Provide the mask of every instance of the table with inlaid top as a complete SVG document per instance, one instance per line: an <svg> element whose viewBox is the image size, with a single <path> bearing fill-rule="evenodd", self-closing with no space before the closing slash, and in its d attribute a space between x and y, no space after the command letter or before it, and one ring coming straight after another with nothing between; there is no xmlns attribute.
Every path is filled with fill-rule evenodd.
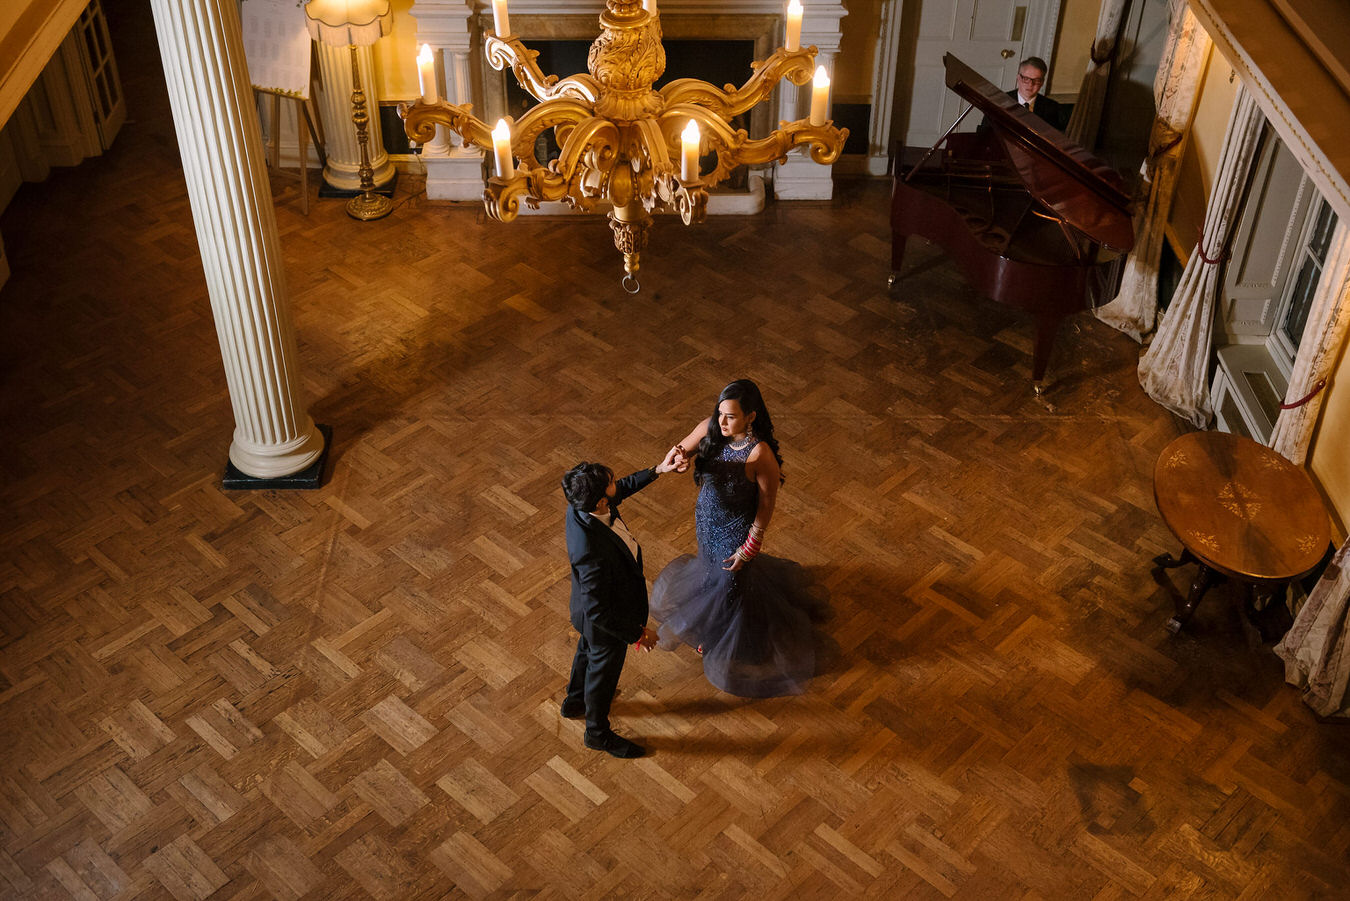
<svg viewBox="0 0 1350 901"><path fill-rule="evenodd" d="M1249 604L1256 610L1259 597L1272 595L1315 567L1325 554L1330 542L1330 521L1321 497L1306 472L1273 450L1250 439L1222 432L1208 431L1185 434L1170 443L1159 456L1154 471L1154 498L1164 522L1184 547L1180 558L1162 554L1154 563L1165 568L1193 562L1200 566L1187 596L1176 600L1176 612L1166 626L1174 635L1190 617L1217 575L1233 578L1246 586Z"/></svg>

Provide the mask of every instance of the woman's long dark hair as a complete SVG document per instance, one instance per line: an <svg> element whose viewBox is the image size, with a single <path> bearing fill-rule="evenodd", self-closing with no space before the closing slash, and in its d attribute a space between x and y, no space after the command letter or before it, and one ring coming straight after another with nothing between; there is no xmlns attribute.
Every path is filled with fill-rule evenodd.
<svg viewBox="0 0 1350 901"><path fill-rule="evenodd" d="M751 427L757 440L768 445L775 456L781 470L783 463L773 425L759 389L754 382L748 379L737 379L729 384L720 392L712 415L708 421L705 437L699 442L693 475L696 483L701 485L705 474L712 461L718 457L723 446L728 443L728 438L722 435L718 420L720 404L728 399L737 401L745 415L756 414Z"/></svg>

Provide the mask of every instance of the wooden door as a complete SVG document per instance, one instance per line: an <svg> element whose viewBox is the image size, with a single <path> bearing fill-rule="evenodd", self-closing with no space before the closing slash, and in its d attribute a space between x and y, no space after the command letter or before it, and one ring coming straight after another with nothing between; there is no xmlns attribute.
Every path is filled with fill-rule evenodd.
<svg viewBox="0 0 1350 901"><path fill-rule="evenodd" d="M1053 23L1046 27L1047 14L1052 11L1057 15L1059 3L1048 0L923 0L917 26L908 121L904 143L909 146L930 146L954 123L967 104L945 87L942 57L947 51L954 54L992 82L1008 90L1014 86L1018 64L1026 55L1045 55L1044 47L1053 45ZM978 126L981 116L974 112L963 121L959 131L972 131Z"/></svg>
<svg viewBox="0 0 1350 901"><path fill-rule="evenodd" d="M93 0L82 14L76 28L80 36L83 61L92 110L102 149L109 149L126 116L126 107L106 22L99 0Z"/></svg>

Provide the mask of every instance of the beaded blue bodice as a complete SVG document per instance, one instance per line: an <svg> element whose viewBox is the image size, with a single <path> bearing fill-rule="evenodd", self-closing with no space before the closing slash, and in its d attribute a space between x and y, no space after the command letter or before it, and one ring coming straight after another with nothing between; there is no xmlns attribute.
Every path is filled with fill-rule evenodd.
<svg viewBox="0 0 1350 901"><path fill-rule="evenodd" d="M723 445L717 457L707 465L696 504L695 518L700 554L714 561L721 561L728 557L744 542L756 513L758 502L758 485L746 477L745 464L757 441L753 439L746 446L735 450L730 443Z"/></svg>

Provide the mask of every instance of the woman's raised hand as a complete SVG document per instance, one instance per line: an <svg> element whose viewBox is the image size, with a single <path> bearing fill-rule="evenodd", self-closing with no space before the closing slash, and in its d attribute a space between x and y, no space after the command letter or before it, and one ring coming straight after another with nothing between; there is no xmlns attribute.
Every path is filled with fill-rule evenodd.
<svg viewBox="0 0 1350 901"><path fill-rule="evenodd" d="M662 462L655 468L658 473L671 472L671 471L680 472L686 471L688 467L688 461L680 445L676 445L670 449Z"/></svg>

